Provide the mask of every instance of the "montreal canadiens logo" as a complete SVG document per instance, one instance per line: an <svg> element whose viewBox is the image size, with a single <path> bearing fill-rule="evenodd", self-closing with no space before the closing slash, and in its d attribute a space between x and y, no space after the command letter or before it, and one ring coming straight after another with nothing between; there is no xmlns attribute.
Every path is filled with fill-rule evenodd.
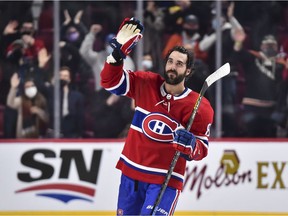
<svg viewBox="0 0 288 216"><path fill-rule="evenodd" d="M173 133L178 126L179 128L179 123L178 123L174 120L162 114L158 113L151 113L145 117L142 123L142 125L143 133L148 137L153 140L160 142L172 142L174 137L173 138Z"/></svg>

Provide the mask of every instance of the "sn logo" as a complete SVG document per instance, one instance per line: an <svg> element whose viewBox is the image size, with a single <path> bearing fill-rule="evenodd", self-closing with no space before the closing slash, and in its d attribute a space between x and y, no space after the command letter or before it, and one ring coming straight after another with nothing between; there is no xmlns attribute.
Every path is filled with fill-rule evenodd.
<svg viewBox="0 0 288 216"><path fill-rule="evenodd" d="M72 171L74 175L78 175L80 181L84 181L96 185L98 177L99 170L102 153L102 150L93 150L91 160L88 166L85 162L83 152L80 150L61 150L58 158L56 152L50 149L33 149L24 153L21 158L21 164L29 168L33 169L29 172L21 171L17 173L17 176L20 181L27 183L32 183L25 187L14 192L17 193L30 192L35 191L37 196L48 197L67 203L72 200L78 199L83 201L92 202L96 191L95 186L91 187L81 183L72 181L70 180ZM59 167L55 165L54 161L58 161L61 159ZM53 182L41 181L42 180L48 180L53 178ZM73 172L72 167L76 167L76 174ZM35 175L35 170L39 172L40 174ZM62 181L57 182L57 179Z"/></svg>
<svg viewBox="0 0 288 216"><path fill-rule="evenodd" d="M95 184L96 184L97 180L100 163L101 156L102 154L102 150L94 150L93 153L90 165L86 167L83 154L81 150L61 150L60 155L61 161L60 171L58 175L59 179L68 179L72 163L73 162L75 163L78 175L80 180ZM25 152L21 158L21 163L25 166L35 169L39 170L41 173L39 177L34 177L28 172L18 172L18 180L25 182L32 182L45 179L49 179L53 176L55 171L53 165L49 164L46 159L51 158L56 158L56 153L49 149L36 149ZM35 156L40 154L44 157L43 161L36 160Z"/></svg>

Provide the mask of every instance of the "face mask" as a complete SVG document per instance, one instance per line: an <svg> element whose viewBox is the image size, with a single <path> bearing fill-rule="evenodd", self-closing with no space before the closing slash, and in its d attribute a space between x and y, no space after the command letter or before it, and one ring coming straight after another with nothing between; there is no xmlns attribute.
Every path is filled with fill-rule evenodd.
<svg viewBox="0 0 288 216"><path fill-rule="evenodd" d="M274 57L278 54L277 45L273 44L263 44L261 48L262 52L266 55L265 56L269 58Z"/></svg>
<svg viewBox="0 0 288 216"><path fill-rule="evenodd" d="M113 48L109 45L107 45L105 49L108 54L111 54L113 52Z"/></svg>
<svg viewBox="0 0 288 216"><path fill-rule="evenodd" d="M185 33L189 36L193 36L197 31L196 29L184 29Z"/></svg>
<svg viewBox="0 0 288 216"><path fill-rule="evenodd" d="M74 32L68 33L67 38L68 41L73 42L77 41L80 35L79 32L75 31L77 32Z"/></svg>
<svg viewBox="0 0 288 216"><path fill-rule="evenodd" d="M31 31L22 31L21 34L21 36L26 35L33 36L33 32Z"/></svg>
<svg viewBox="0 0 288 216"><path fill-rule="evenodd" d="M61 89L62 88L67 85L68 85L68 81L64 80L61 79L60 82Z"/></svg>
<svg viewBox="0 0 288 216"><path fill-rule="evenodd" d="M34 98L36 96L37 92L37 88L34 86L30 86L32 87L25 88L25 95L29 98Z"/></svg>
<svg viewBox="0 0 288 216"><path fill-rule="evenodd" d="M150 60L143 60L142 63L143 68L147 70L151 69L153 66L153 62Z"/></svg>
<svg viewBox="0 0 288 216"><path fill-rule="evenodd" d="M268 58L275 57L277 55L277 51L273 49L267 49L264 51L263 52Z"/></svg>

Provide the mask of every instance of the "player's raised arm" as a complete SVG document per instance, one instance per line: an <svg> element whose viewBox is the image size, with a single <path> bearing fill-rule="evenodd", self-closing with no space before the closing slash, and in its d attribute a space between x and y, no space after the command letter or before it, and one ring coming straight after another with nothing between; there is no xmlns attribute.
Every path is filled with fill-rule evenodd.
<svg viewBox="0 0 288 216"><path fill-rule="evenodd" d="M133 48L139 41L143 37L142 32L144 28L140 21L134 18L126 18L122 23L116 36L109 41L110 46L113 48L113 53L108 56L105 64L103 69L101 73L101 84L105 89L110 90L108 89L117 85L121 85L120 81L123 80L122 75L124 76L122 72L123 63L123 59L125 59L127 55L131 52Z"/></svg>

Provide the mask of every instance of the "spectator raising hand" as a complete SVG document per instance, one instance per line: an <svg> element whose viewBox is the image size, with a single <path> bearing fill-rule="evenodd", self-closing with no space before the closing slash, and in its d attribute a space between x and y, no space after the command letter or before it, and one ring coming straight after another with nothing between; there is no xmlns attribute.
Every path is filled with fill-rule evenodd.
<svg viewBox="0 0 288 216"><path fill-rule="evenodd" d="M38 53L38 66L41 68L45 67L45 66L50 59L51 58L51 54L48 53L46 49L41 49Z"/></svg>
<svg viewBox="0 0 288 216"><path fill-rule="evenodd" d="M26 78L24 82L24 90L23 95L17 96L18 89L19 83L20 85L20 80L17 73L14 73L11 78L10 82L11 86L7 99L7 106L17 111L16 134L16 138L38 138L44 136L46 132L46 128L48 121L47 104L46 100L42 94L38 90L32 78Z"/></svg>
<svg viewBox="0 0 288 216"><path fill-rule="evenodd" d="M18 25L18 21L12 20L13 21L9 21L9 22L6 26L3 32L4 35L14 34L17 33L16 27L17 29Z"/></svg>
<svg viewBox="0 0 288 216"><path fill-rule="evenodd" d="M63 25L67 25L70 24L71 20L72 22L72 19L70 15L68 10L66 10L68 9L64 10L64 14L65 20L63 23ZM83 14L83 10L81 10L77 12L75 16L73 21L74 21L75 24L79 24L81 20Z"/></svg>
<svg viewBox="0 0 288 216"><path fill-rule="evenodd" d="M93 24L92 26L91 24L90 31L90 32L96 35L97 34L102 31L102 26L98 24Z"/></svg>
<svg viewBox="0 0 288 216"><path fill-rule="evenodd" d="M245 32L241 29L237 29L237 31L236 29L233 35L233 38L235 42L234 45L234 49L235 51L239 51L242 47L243 41L245 40L246 36Z"/></svg>
<svg viewBox="0 0 288 216"><path fill-rule="evenodd" d="M96 36L102 31L102 26L99 24L94 24L90 26L90 31L85 37L79 51L84 60L90 65L94 73L95 89L97 91L101 90L102 88L100 84L100 73L102 68L103 68L107 55L111 54L112 50L113 50L108 42L116 35L112 34L108 34L105 38L104 49L103 49L99 51L95 51L93 48L95 42L99 37ZM131 57L127 55L127 57L124 61L124 68L129 70L133 70L135 69L135 65Z"/></svg>
<svg viewBox="0 0 288 216"><path fill-rule="evenodd" d="M65 10L64 11L64 15L65 19L63 23L63 25L68 25L71 21L71 17L67 9Z"/></svg>
<svg viewBox="0 0 288 216"><path fill-rule="evenodd" d="M83 14L83 10L79 10L76 14L74 18L71 17L68 10L64 10L64 17L65 19L62 25L61 30L61 40L68 42L72 45L76 47L77 49L80 48L82 42L85 36L88 31L87 28L81 20Z"/></svg>
<svg viewBox="0 0 288 216"><path fill-rule="evenodd" d="M233 58L240 63L243 68L244 73L245 85L244 94L242 100L242 104L243 108L242 112L240 128L242 132L242 136L249 137L277 137L277 125L284 120L278 117L283 110L283 103L279 104L279 98L284 97L283 92L285 92L285 85L287 85L283 79L282 75L285 68L285 64L283 60L278 58L278 43L276 39L273 35L265 35L262 40L259 51L253 50L249 50L241 46L245 38L245 34L241 30L236 31ZM278 118L273 118L275 113L277 114Z"/></svg>
<svg viewBox="0 0 288 216"><path fill-rule="evenodd" d="M18 86L20 82L20 79L17 73L14 73L11 78L10 82L11 88L12 88L16 89Z"/></svg>
<svg viewBox="0 0 288 216"><path fill-rule="evenodd" d="M81 19L83 14L83 10L81 10L77 12L74 18L74 22L75 24L79 24L81 21Z"/></svg>

